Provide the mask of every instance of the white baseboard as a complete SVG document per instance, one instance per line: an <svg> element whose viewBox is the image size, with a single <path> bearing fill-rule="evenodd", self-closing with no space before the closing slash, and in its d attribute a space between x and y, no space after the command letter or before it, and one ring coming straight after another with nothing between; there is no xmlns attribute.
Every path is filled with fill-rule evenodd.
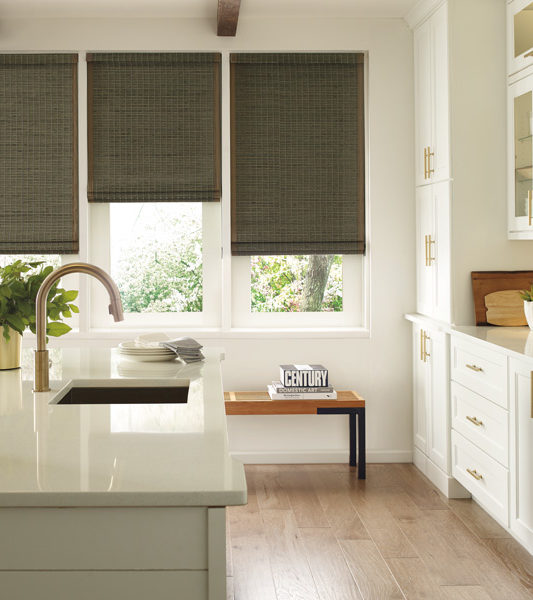
<svg viewBox="0 0 533 600"><path fill-rule="evenodd" d="M302 464L325 463L347 463L349 460L349 451L339 451L325 450L323 451L270 451L258 452L236 451L230 452L232 457L246 464ZM368 450L366 454L367 463L413 463L413 453L410 451L391 450L393 451Z"/></svg>
<svg viewBox="0 0 533 600"><path fill-rule="evenodd" d="M428 458L425 454L415 447L414 449L413 462L418 469L423 472L430 481L448 498L470 498L470 493L454 478L443 471Z"/></svg>

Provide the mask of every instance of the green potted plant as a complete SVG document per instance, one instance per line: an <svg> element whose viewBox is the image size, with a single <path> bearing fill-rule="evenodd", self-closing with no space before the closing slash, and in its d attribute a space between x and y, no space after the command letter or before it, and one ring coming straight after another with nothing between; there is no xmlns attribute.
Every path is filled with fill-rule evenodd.
<svg viewBox="0 0 533 600"><path fill-rule="evenodd" d="M533 284L530 290L524 290L520 291L520 296L524 302L524 311L526 319L531 330L533 330Z"/></svg>
<svg viewBox="0 0 533 600"><path fill-rule="evenodd" d="M25 330L30 329L34 334L36 330L35 301L38 290L44 280L53 270L53 266L45 266L43 261L35 262L26 262L22 260L18 260L0 269L0 370L11 369L20 367L21 353L21 338ZM78 297L78 291L61 289L56 283L52 288L48 297L47 308L48 315L47 334L56 337L63 335L71 330L70 326L62 322L63 317L71 317L73 313L79 313L78 307L71 303Z"/></svg>

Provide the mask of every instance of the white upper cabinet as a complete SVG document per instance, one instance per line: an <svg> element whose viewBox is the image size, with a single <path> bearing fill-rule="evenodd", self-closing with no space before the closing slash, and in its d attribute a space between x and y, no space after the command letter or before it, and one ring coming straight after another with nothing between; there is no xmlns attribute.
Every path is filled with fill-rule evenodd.
<svg viewBox="0 0 533 600"><path fill-rule="evenodd" d="M448 6L444 5L414 31L415 77L415 111L416 117L415 148L416 182L418 186L448 179L450 175L449 104L448 65Z"/></svg>
<svg viewBox="0 0 533 600"><path fill-rule="evenodd" d="M438 184L420 187L416 189L417 211L417 234L417 312L448 323L451 318L451 290L450 286L451 270L450 241L450 220L451 186L450 182L445 181Z"/></svg>
<svg viewBox="0 0 533 600"><path fill-rule="evenodd" d="M509 87L508 106L509 112L508 135L508 156L509 160L508 169L508 222L510 239L533 239L533 73L515 83Z"/></svg>
<svg viewBox="0 0 533 600"><path fill-rule="evenodd" d="M514 74L532 65L533 65L533 2L530 0L515 0L507 6L508 16L507 20L508 60L508 69L509 75Z"/></svg>

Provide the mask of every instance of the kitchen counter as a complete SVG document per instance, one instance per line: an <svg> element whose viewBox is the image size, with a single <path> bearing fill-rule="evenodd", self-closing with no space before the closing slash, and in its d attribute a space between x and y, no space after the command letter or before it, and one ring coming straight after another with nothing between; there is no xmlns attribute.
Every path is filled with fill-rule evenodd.
<svg viewBox="0 0 533 600"><path fill-rule="evenodd" d="M456 326L437 321L426 316L414 313L405 315L406 319L410 321L428 325L450 334L456 334L468 338L475 338L475 340L498 346L508 354L513 355L518 358L529 358L533 359L533 332L528 326L518 327L476 326Z"/></svg>
<svg viewBox="0 0 533 600"><path fill-rule="evenodd" d="M168 363L140 363L123 359L116 349L69 348L52 351L51 392L33 393L32 350L25 350L23 362L29 365L27 369L0 372L0 507L73 507L204 506L213 507L246 503L246 486L243 465L229 456L220 366L221 350L207 348L205 362L188 365L175 361ZM132 379L190 383L188 401L184 404L60 405L53 403L59 392L68 388L72 380L109 380L105 385L116 385Z"/></svg>

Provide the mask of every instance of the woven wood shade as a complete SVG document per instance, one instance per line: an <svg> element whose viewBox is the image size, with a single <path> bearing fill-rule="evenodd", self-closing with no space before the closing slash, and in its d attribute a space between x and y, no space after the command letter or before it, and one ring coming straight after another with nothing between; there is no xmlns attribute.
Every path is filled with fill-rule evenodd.
<svg viewBox="0 0 533 600"><path fill-rule="evenodd" d="M232 255L316 254L362 254L365 250L365 148L364 115L364 54L352 53L316 54L231 54L232 167Z"/></svg>
<svg viewBox="0 0 533 600"><path fill-rule="evenodd" d="M88 55L88 110L89 176L88 199L93 202L115 202L218 201L221 194L220 169L220 53L100 53Z"/></svg>
<svg viewBox="0 0 533 600"><path fill-rule="evenodd" d="M77 142L77 54L1 54L0 62L0 253L5 254L65 254L78 252L78 175Z"/></svg>

